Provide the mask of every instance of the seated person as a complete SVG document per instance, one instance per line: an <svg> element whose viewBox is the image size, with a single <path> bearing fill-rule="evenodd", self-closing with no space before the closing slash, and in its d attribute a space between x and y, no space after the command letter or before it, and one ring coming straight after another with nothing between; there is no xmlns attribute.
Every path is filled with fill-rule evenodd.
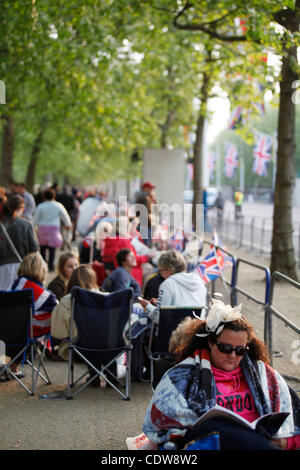
<svg viewBox="0 0 300 470"><path fill-rule="evenodd" d="M183 327L179 325L179 330L170 340L170 352L175 359L175 366L168 370L158 384L147 410L144 420L143 431L151 443L163 445L167 442L172 442L175 448L183 448L185 444L202 437L213 431L220 434L221 450L268 450L295 449L300 447L299 422L299 411L300 402L295 392L289 388L282 376L270 366L267 350L264 344L256 335L253 327L241 313L242 305L233 308L219 300L213 300L206 320L192 319ZM249 430L225 418L210 418L193 426L199 417L217 404L229 409L250 422L268 413L280 411L289 413L276 435L268 434L262 429Z"/></svg>
<svg viewBox="0 0 300 470"><path fill-rule="evenodd" d="M138 300L144 308L147 315L157 324L159 323L159 310L161 306L196 307L206 306L207 290L202 279L196 271L187 273L186 270L186 261L182 254L178 251L172 250L168 250L161 255L158 261L158 270L160 274L164 279L159 288L159 294L157 303L153 301L151 303L144 299ZM151 304L155 303L156 306Z"/></svg>
<svg viewBox="0 0 300 470"><path fill-rule="evenodd" d="M13 283L11 287L12 291L27 289L33 289L34 307L33 318L32 322L33 326L33 337L38 337L50 333L51 314L58 302L55 294L45 289L43 286L48 271L48 267L39 252L33 252L24 257L18 269L18 278ZM11 369L22 377L22 373L17 372L17 364L12 364Z"/></svg>
<svg viewBox="0 0 300 470"><path fill-rule="evenodd" d="M51 335L56 339L61 339L58 353L62 359L67 360L68 358L68 340L70 333L70 323L72 314L71 297L71 293L72 287L77 286L90 291L101 293L97 284L96 274L91 266L86 264L81 264L74 270L67 286L67 293L53 311L51 322ZM89 386L94 387L100 387L100 377L96 376ZM76 343L78 336L78 331L75 322L73 322L73 338ZM117 370L116 365L114 362L108 369L115 375L117 375ZM90 377L86 378L88 382L95 372L89 368ZM95 361L94 366L100 368L102 365ZM111 360L108 354L106 356L105 363Z"/></svg>
<svg viewBox="0 0 300 470"><path fill-rule="evenodd" d="M70 331L71 310L71 290L73 286L77 286L89 290L96 292L100 292L97 282L95 273L91 266L86 264L80 264L73 272L66 288L66 295L62 298L57 306L53 309L51 320L51 336L57 340L62 340L59 345L58 353L61 358L67 360L68 358L68 350L67 348ZM73 325L73 337L76 341L78 334L75 322Z"/></svg>
<svg viewBox="0 0 300 470"><path fill-rule="evenodd" d="M43 282L45 281L48 269L48 268L46 263L38 251L27 255L22 261L18 270L18 277L11 286L11 290L33 289L34 303L33 328L33 336L37 337L45 334L50 333L51 315L54 308L58 303L55 294L47 290L43 286Z"/></svg>
<svg viewBox="0 0 300 470"><path fill-rule="evenodd" d="M134 266L136 266L136 258L133 252L129 248L124 248L117 253L116 258L119 267L113 271L111 273L105 280L102 286L102 290L109 292L120 290L131 287L134 289L133 300L142 295L140 286L136 280L132 277L131 273Z"/></svg>
<svg viewBox="0 0 300 470"><path fill-rule="evenodd" d="M159 288L162 282L165 280L158 271L149 276L146 280L145 285L143 291L143 295L145 300L149 300L151 302L152 299L157 299L159 294Z"/></svg>
<svg viewBox="0 0 300 470"><path fill-rule="evenodd" d="M132 270L132 275L136 280L139 284L142 289L143 282L143 263L150 263L150 257L147 255L138 255L129 237L129 234L123 233L126 228L126 223L119 220L118 218L116 225L116 236L110 236L106 237L103 244L102 254L102 258L106 270L111 271L119 267L116 258L116 254L122 249L126 248L132 251L136 258L136 264Z"/></svg>
<svg viewBox="0 0 300 470"><path fill-rule="evenodd" d="M57 270L58 274L49 284L47 288L53 292L56 296L59 301L65 294L67 284L74 270L79 264L79 258L75 253L71 252L66 252L60 256L58 263Z"/></svg>

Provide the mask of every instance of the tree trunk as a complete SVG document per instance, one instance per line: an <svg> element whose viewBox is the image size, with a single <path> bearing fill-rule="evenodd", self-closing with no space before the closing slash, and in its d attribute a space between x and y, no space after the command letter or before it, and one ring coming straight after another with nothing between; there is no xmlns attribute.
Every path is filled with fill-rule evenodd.
<svg viewBox="0 0 300 470"><path fill-rule="evenodd" d="M168 132L172 125L175 115L175 110L173 109L174 110L169 110L166 119L165 123L161 126L162 131L161 138L161 148L167 149L167 142Z"/></svg>
<svg viewBox="0 0 300 470"><path fill-rule="evenodd" d="M14 142L14 133L13 118L11 115L3 114L2 118L4 122L3 126L2 149L1 169L0 180L1 185L8 188L10 184L13 180L13 164Z"/></svg>
<svg viewBox="0 0 300 470"><path fill-rule="evenodd" d="M195 229L196 229L197 217L197 204L202 204L203 200L202 196L203 192L202 182L203 148L204 130L208 99L209 95L209 77L207 73L203 73L203 79L202 86L200 96L201 101L198 120L197 119L196 138L194 148L193 158L194 176L194 192L192 214L192 222Z"/></svg>
<svg viewBox="0 0 300 470"><path fill-rule="evenodd" d="M293 90L292 83L298 78L296 73L292 70L291 65L292 61L297 59L297 48L294 47L287 50L283 57L282 68L282 73L280 85L280 99L278 125L278 142L277 165L274 206L272 247L271 264L270 268L271 272L278 271L294 279L297 279L297 274L292 235L293 234L292 211L292 202L294 186L294 173L295 169L294 164L295 142L295 105L292 99Z"/></svg>
<svg viewBox="0 0 300 470"><path fill-rule="evenodd" d="M35 172L38 159L42 144L43 137L45 133L45 128L44 128L39 131L39 132L34 142L27 171L26 180L26 187L28 191L32 193L33 192L35 177Z"/></svg>

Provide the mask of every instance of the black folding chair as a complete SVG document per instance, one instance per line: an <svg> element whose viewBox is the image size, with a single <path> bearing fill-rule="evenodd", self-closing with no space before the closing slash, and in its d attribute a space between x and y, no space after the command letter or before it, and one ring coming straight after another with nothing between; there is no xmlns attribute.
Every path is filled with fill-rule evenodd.
<svg viewBox="0 0 300 470"><path fill-rule="evenodd" d="M51 383L43 361L49 335L46 335L42 351L38 348L38 340L41 338L34 338L33 333L32 320L34 309L33 294L32 289L25 289L21 291L0 291L0 340L5 346L1 354L10 358L9 363L0 364L0 375L8 379L11 375L30 395L34 395L39 376L47 385ZM29 365L31 369L31 389L11 370L10 366L15 362ZM40 372L42 367L45 376Z"/></svg>
<svg viewBox="0 0 300 470"><path fill-rule="evenodd" d="M132 343L129 325L132 308L133 288L126 289L114 292L108 295L90 291L77 287L73 287L71 292L72 306L72 313L70 327L69 349L68 382L67 399L72 399L96 378L100 376L110 386L114 389L126 400L130 400L130 375ZM89 370L74 381L74 353L86 363ZM117 374L112 369L117 370L117 359L126 352L126 367L125 382L118 379ZM71 389L89 373L91 377L72 394ZM74 321L78 331L78 338L73 338L73 329ZM123 334L127 326L127 335ZM120 389L125 386L125 393Z"/></svg>
<svg viewBox="0 0 300 470"><path fill-rule="evenodd" d="M165 371L172 367L172 363L168 349L171 335L172 333L177 327L182 320L188 316L194 318L195 313L199 317L203 314L203 310L205 307L160 307L159 324L155 325L152 321L148 344L145 349L149 359L150 359L150 379L153 390Z"/></svg>

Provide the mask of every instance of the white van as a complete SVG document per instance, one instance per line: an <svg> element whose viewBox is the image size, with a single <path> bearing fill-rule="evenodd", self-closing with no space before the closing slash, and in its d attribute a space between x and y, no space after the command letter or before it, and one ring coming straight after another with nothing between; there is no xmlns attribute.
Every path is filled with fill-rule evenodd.
<svg viewBox="0 0 300 470"><path fill-rule="evenodd" d="M214 187L208 187L207 190L207 201L208 207L210 207L214 206L215 203L218 196L218 189ZM193 197L194 191L192 190L185 190L184 193L184 202L187 203L192 203L193 201Z"/></svg>

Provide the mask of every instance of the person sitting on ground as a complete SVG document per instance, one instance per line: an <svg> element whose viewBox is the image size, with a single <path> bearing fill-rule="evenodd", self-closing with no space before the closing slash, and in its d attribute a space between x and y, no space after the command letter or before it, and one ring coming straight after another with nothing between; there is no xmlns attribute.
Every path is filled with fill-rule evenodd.
<svg viewBox="0 0 300 470"><path fill-rule="evenodd" d="M66 252L61 255L58 261L57 269L58 275L51 281L47 287L50 290L54 293L59 301L65 295L67 284L70 279L73 272L79 265L79 259L76 253L72 252Z"/></svg>
<svg viewBox="0 0 300 470"><path fill-rule="evenodd" d="M55 294L42 287L48 271L47 265L38 251L27 255L22 261L18 270L18 278L13 283L10 289L13 291L28 289L33 289L34 307L33 318L32 322L33 326L33 337L36 338L44 335L50 333L51 314L58 302ZM16 364L15 370L17 370L17 366Z"/></svg>
<svg viewBox="0 0 300 470"><path fill-rule="evenodd" d="M112 292L123 289L127 288L132 287L134 291L133 296L133 301L137 300L138 297L142 295L140 286L131 274L132 270L136 265L136 258L133 252L129 248L124 248L117 253L116 258L119 267L112 272L104 281L102 286L102 290L108 292Z"/></svg>
<svg viewBox="0 0 300 470"><path fill-rule="evenodd" d="M164 447L164 443L173 443L174 448L183 448L187 443L207 435L213 431L219 433L221 446L221 450L269 450L294 449L300 447L299 413L300 401L296 394L286 383L280 374L270 366L267 350L264 344L256 335L253 327L242 314L242 305L233 308L219 300L213 299L206 320L194 319L190 321L174 335L170 342L170 352L173 356L176 364L165 373L157 386L144 418L143 431L150 441ZM260 416L277 411L289 413L276 435L269 435L260 429L249 430L225 418L210 418L195 425L198 418L216 405L229 409L251 423Z"/></svg>
<svg viewBox="0 0 300 470"><path fill-rule="evenodd" d="M165 306L192 307L206 307L206 302L207 290L202 280L197 272L186 273L186 261L182 254L178 251L172 250L168 250L159 257L158 264L158 271L164 279L159 288L159 295L157 301L154 300L150 301L143 299L139 300L145 311L149 317L155 324L159 324L159 313L160 307Z"/></svg>

